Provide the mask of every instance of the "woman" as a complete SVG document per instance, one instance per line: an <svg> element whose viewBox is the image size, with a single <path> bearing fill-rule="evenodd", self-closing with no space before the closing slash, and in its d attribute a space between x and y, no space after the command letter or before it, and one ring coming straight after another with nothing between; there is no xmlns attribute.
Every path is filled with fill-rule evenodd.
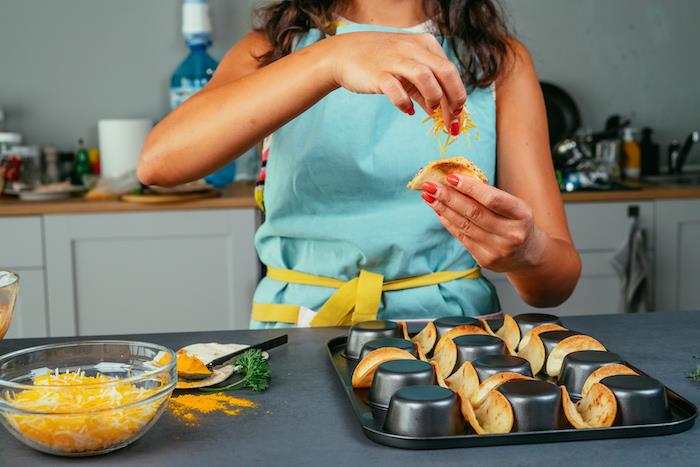
<svg viewBox="0 0 700 467"><path fill-rule="evenodd" d="M580 273L580 260L573 246L551 164L543 99L527 49L509 35L495 0L286 0L261 9L261 27L232 47L207 87L161 121L146 141L138 173L144 184L173 185L206 176L270 134L265 194L266 220L256 235L256 248L268 271L255 293L252 327L341 325L371 319L423 319L449 315L480 316L500 311L494 288L480 273L479 266L505 273L521 298L530 305L542 307L559 305L572 293ZM405 185L422 166L440 155L422 120L440 106L451 132L459 132L458 116L466 101L480 136L468 145L463 138L448 148L446 156L468 156L496 186L455 174L445 184L425 183L422 196L427 206Z"/></svg>

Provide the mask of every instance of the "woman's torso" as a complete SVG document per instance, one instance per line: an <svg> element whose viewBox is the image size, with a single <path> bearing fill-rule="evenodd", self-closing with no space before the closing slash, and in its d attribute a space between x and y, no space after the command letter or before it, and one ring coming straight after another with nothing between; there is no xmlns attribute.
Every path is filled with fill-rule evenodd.
<svg viewBox="0 0 700 467"><path fill-rule="evenodd" d="M426 115L419 109L414 117L401 113L382 95L358 95L341 88L329 94L308 110L275 132L270 139L264 193L266 220L256 234L256 246L262 262L270 267L290 269L349 281L363 270L380 273L388 280L440 271L460 271L476 266L474 259L456 239L441 225L432 209L422 201L420 194L407 188L406 184L421 167L438 157L465 156L475 162L493 183L495 176L495 97L493 88L472 90L469 94L467 108L477 126L478 139L472 132L468 140L463 136L440 156L437 143L429 133L430 123L421 124ZM493 286L484 278L451 281L437 285L384 293L377 316L384 319L419 319L447 315L480 315L498 311L499 305ZM265 277L258 286L254 299L255 303L282 303L302 306L317 310L335 290L327 288L284 283ZM336 34L364 31L407 31L375 26L341 23ZM311 30L299 39L297 50L321 39L319 30ZM443 48L452 61L457 61L447 40Z"/></svg>

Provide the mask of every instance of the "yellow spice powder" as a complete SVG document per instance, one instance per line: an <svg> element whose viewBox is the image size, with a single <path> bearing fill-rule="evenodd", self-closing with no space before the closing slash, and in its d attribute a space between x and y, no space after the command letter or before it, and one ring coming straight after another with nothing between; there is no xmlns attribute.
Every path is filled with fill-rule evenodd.
<svg viewBox="0 0 700 467"><path fill-rule="evenodd" d="M169 404L170 411L177 417L189 426L193 426L197 425L201 415L215 412L230 416L235 416L240 414L241 408L255 408L259 406L256 403L247 399L235 397L220 393L213 393L200 395L188 394L172 397Z"/></svg>

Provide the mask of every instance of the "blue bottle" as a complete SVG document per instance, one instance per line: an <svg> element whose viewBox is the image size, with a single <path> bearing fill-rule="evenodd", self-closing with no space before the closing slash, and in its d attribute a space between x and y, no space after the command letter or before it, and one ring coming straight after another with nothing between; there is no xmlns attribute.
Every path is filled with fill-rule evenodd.
<svg viewBox="0 0 700 467"><path fill-rule="evenodd" d="M207 0L184 0L183 7L183 34L190 51L189 55L177 68L172 76L170 86L170 107L174 109L205 86L213 75L219 63L206 51L211 45L211 24ZM226 186L234 180L236 173L236 165L234 161L204 179L216 188Z"/></svg>

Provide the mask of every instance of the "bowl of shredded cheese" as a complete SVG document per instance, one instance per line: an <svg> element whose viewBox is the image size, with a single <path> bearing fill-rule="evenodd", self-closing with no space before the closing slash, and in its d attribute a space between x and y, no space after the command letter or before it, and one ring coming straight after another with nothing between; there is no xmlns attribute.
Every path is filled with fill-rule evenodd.
<svg viewBox="0 0 700 467"><path fill-rule="evenodd" d="M88 456L102 454L124 447L141 437L158 419L167 405L177 380L174 351L158 345L143 342L110 340L92 340L38 346L10 353L0 357L0 422L20 441L33 448L50 454L66 456Z"/></svg>

